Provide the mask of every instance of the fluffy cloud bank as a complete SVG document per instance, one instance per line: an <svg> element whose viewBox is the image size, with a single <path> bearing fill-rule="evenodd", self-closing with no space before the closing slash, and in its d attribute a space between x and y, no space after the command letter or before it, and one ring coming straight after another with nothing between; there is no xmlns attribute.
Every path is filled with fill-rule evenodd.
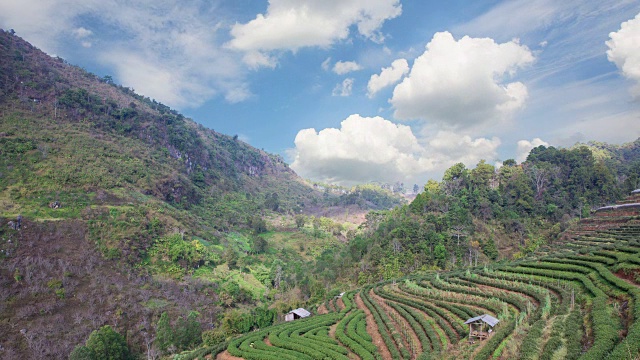
<svg viewBox="0 0 640 360"><path fill-rule="evenodd" d="M474 165L481 159L495 159L497 148L500 144L500 139L473 139L468 136L462 136L449 132L439 132L430 140L420 141L414 134L410 127L392 122L380 117L365 117L355 114L342 121L340 129L328 128L318 132L314 129L300 130L295 139L295 148L290 152L294 159L291 167L302 176L346 185L371 181L384 181L388 182L403 181L419 183L425 182L430 174L440 172L457 162L463 162L468 165Z"/></svg>
<svg viewBox="0 0 640 360"><path fill-rule="evenodd" d="M549 146L549 143L546 142L539 138L535 138L531 141L527 140L521 140L517 142L516 161L520 163L524 162L527 158L531 150L541 145L545 146Z"/></svg>
<svg viewBox="0 0 640 360"><path fill-rule="evenodd" d="M637 82L636 86L631 90L635 96L640 96L640 13L635 18L622 23L619 31L610 33L610 40L605 43L610 48L607 52L608 60L616 64L624 76Z"/></svg>
<svg viewBox="0 0 640 360"><path fill-rule="evenodd" d="M235 24L231 30L232 40L227 44L230 48L251 53L268 53L272 51L283 50L295 51L300 48L317 46L322 47L327 47L338 41L348 39L350 31L350 27L355 25L359 34L374 41L382 41L384 37L379 31L385 21L399 16L402 10L399 0L344 0L340 1L312 0L270 0L266 14L258 14L256 18L245 24Z"/></svg>
<svg viewBox="0 0 640 360"><path fill-rule="evenodd" d="M426 51L416 59L409 75L395 88L390 102L395 109L395 117L401 119L423 119L454 127L470 126L503 120L516 110L523 106L528 94L526 86L520 82L506 82L505 79L515 74L517 70L534 62L534 56L526 46L521 45L515 40L500 44L489 38L471 38L466 36L456 41L449 32L438 32L426 46Z"/></svg>
<svg viewBox="0 0 640 360"><path fill-rule="evenodd" d="M368 95L371 99L377 92L386 87L397 83L403 76L409 72L409 66L406 59L397 59L388 67L382 69L380 75L376 74L372 75L367 85Z"/></svg>

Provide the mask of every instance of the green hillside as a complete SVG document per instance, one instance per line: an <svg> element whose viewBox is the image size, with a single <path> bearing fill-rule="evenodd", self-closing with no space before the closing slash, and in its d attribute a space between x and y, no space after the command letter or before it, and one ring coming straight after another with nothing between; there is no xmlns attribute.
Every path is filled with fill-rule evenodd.
<svg viewBox="0 0 640 360"><path fill-rule="evenodd" d="M528 259L446 272L418 272L406 277L380 282L347 292L341 297L328 300L325 305L329 313L261 329L228 342L215 342L206 347L181 355L181 359L201 358L207 354L219 354L223 360L230 355L247 359L482 359L633 359L640 357L640 234L640 195L633 195L615 207L598 210L593 217L581 221L576 229L565 234L564 240L554 243L552 255L535 254ZM482 332L476 326L471 333L466 321L486 314L499 320L498 324L486 325Z"/></svg>
<svg viewBox="0 0 640 360"><path fill-rule="evenodd" d="M279 156L259 150L234 137L207 129L166 106L113 83L109 77L102 78L47 55L11 33L0 30L0 223L0 280L3 289L0 299L0 347L17 358L65 358L77 344L84 343L91 332L107 325L126 336L129 346L135 354L145 353L148 340L155 337L157 320L166 312L172 326L179 328L195 310L200 331L219 323L227 314L250 313L255 307L270 305L279 313L313 298L319 299L334 287L335 272L323 270L322 254L342 251L348 232L354 232L357 225L333 220L315 211L328 204L344 215L338 194L324 193L298 177ZM388 200L389 194L381 194L380 199L355 205L359 212ZM22 226L17 232L5 225L14 220L22 216ZM179 351L194 345L184 341L171 351Z"/></svg>

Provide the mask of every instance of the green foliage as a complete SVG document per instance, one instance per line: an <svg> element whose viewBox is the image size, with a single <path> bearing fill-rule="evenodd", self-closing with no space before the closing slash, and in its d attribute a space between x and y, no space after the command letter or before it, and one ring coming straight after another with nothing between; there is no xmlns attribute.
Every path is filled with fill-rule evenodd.
<svg viewBox="0 0 640 360"><path fill-rule="evenodd" d="M180 316L172 327L169 316L167 312L163 312L160 317L156 326L156 343L159 349L164 352L168 351L172 347L179 351L189 349L201 343L202 339L202 334L201 325L198 319L199 313L192 311L185 317Z"/></svg>
<svg viewBox="0 0 640 360"><path fill-rule="evenodd" d="M128 360L133 358L123 336L113 330L108 324L97 330L93 331L84 346L77 346L72 352L69 357L70 360Z"/></svg>

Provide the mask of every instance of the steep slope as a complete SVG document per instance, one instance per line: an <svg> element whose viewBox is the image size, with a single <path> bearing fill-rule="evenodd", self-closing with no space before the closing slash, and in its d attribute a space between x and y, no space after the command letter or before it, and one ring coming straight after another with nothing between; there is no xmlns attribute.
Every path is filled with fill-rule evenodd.
<svg viewBox="0 0 640 360"><path fill-rule="evenodd" d="M65 358L74 346L85 341L90 332L107 323L126 336L129 344L137 354L150 350L159 314L166 311L174 324L192 310L199 311L198 321L207 329L217 320L223 306L255 305L260 299L238 290L236 282L197 278L196 271L210 273L250 251L252 237L232 232L264 231L264 218L297 214L324 197L302 180L278 156L256 149L234 137L208 130L165 106L68 64L48 56L11 33L0 31L0 256L0 358ZM256 281L246 267L231 274L243 281ZM12 229L6 224L22 215L21 227ZM219 296L226 285L224 302Z"/></svg>

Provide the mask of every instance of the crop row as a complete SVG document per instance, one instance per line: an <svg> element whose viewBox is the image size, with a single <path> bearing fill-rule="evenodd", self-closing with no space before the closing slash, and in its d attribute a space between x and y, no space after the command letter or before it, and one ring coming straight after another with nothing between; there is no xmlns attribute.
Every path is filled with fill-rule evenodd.
<svg viewBox="0 0 640 360"><path fill-rule="evenodd" d="M288 326L284 326L277 330L270 331L269 336L269 340L273 346L291 350L308 355L315 359L323 359L327 357L346 360L348 352L344 347L308 338L304 338L299 335L319 327L331 325L335 323L339 318L339 314L330 314L330 316L322 317L316 317L318 320L307 322L297 321Z"/></svg>
<svg viewBox="0 0 640 360"><path fill-rule="evenodd" d="M372 314L377 325L380 333L386 346L394 359L410 358L410 354L404 347L401 342L394 343L390 334L397 333L394 325L377 302L374 301L370 298L368 293L372 286L367 286L361 292L361 298Z"/></svg>
<svg viewBox="0 0 640 360"><path fill-rule="evenodd" d="M607 295L599 288L595 286L591 280L583 274L591 272L591 270L585 267L571 264L539 263L544 269L538 269L531 267L527 268L524 271L540 275L579 281L594 295L591 306L591 319L594 329L594 342L590 349L582 355L581 359L603 359L607 353L613 349L618 337L617 327L612 324L611 319L612 315L610 309L607 305ZM517 271L519 268L512 269Z"/></svg>
<svg viewBox="0 0 640 360"><path fill-rule="evenodd" d="M461 294L456 292L446 291L442 291L435 289L428 289L417 286L414 288L410 288L404 284L400 284L399 289L408 294L435 302L437 302L444 299L461 304L472 305L478 308L484 309L493 314L497 314L502 310L501 303L493 299L482 298L475 295Z"/></svg>
<svg viewBox="0 0 640 360"><path fill-rule="evenodd" d="M356 328L359 323L364 319L364 313L361 309L353 312L341 320L336 329L336 338L355 353L363 360L375 360L379 359L378 350L369 338L369 340L363 338L357 333Z"/></svg>
<svg viewBox="0 0 640 360"><path fill-rule="evenodd" d="M393 294L385 291L379 291L378 295L388 300L391 300L421 310L436 321L440 327L444 331L451 342L457 342L461 336L466 336L466 332L459 321L451 320L451 316L442 309L435 306L427 302L420 302Z"/></svg>

